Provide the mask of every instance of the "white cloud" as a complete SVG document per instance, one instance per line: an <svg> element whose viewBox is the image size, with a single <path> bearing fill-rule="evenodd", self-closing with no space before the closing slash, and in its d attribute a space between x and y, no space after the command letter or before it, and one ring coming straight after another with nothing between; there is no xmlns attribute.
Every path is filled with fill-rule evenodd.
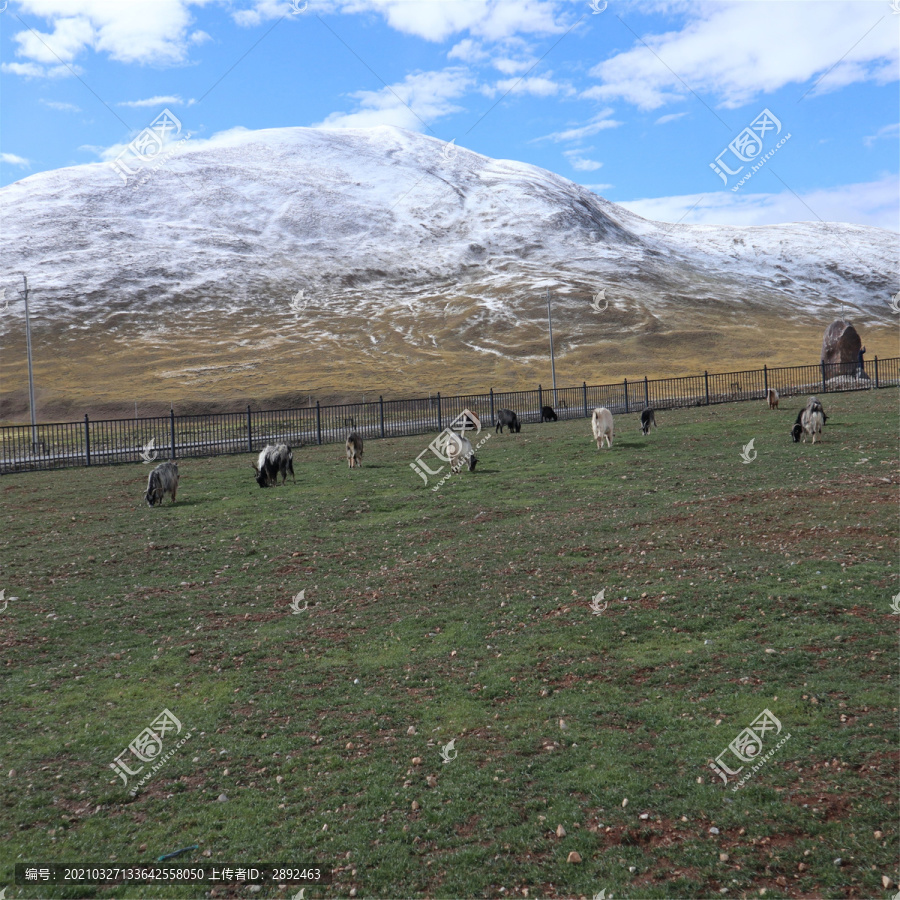
<svg viewBox="0 0 900 900"><path fill-rule="evenodd" d="M45 67L32 63L2 63L0 67L0 71L21 76L27 78L55 78L66 77L82 72L78 66L68 66L64 65Z"/></svg>
<svg viewBox="0 0 900 900"><path fill-rule="evenodd" d="M604 163L597 161L588 159L580 155L594 149L593 147L565 150L563 154L573 168L579 171L594 171L602 167Z"/></svg>
<svg viewBox="0 0 900 900"><path fill-rule="evenodd" d="M895 123L883 127L877 131L874 135L867 136L862 140L867 147L871 147L878 139L896 137L900 136L900 123Z"/></svg>
<svg viewBox="0 0 900 900"><path fill-rule="evenodd" d="M472 64L482 62L491 59L491 54L484 50L480 43L467 37L458 43L448 51L447 55L449 59L458 59L463 62Z"/></svg>
<svg viewBox="0 0 900 900"><path fill-rule="evenodd" d="M83 48L92 44L94 36L93 28L87 19L79 17L57 18L54 22L54 30L52 34L44 34L31 30L21 31L12 36L18 46L16 55L43 64L55 64L72 62L74 58Z"/></svg>
<svg viewBox="0 0 900 900"><path fill-rule="evenodd" d="M729 0L702 0L693 6L677 6L694 18L680 31L646 36L632 48L598 64L589 73L601 81L583 93L583 97L608 101L619 97L643 109L655 109L672 100L689 96L689 89L717 97L719 106L735 108L748 104L762 93L770 93L789 84L803 85L822 77L816 92L821 93L863 80L884 84L897 79L898 51L895 22L879 4L861 3L854 0L811 0L801 3L764 2L751 4Z"/></svg>
<svg viewBox="0 0 900 900"><path fill-rule="evenodd" d="M671 114L660 116L654 123L658 125L665 124L669 122L674 121L686 115L687 115L686 112Z"/></svg>
<svg viewBox="0 0 900 900"><path fill-rule="evenodd" d="M292 4L285 0L254 0L253 6L249 9L245 9L234 12L232 16L235 22L240 26L251 27L258 25L263 21L293 14Z"/></svg>
<svg viewBox="0 0 900 900"><path fill-rule="evenodd" d="M518 34L560 34L567 26L556 21L557 7L565 9L565 4L557 0L448 0L441 2L434 0L310 0L310 12L338 12L346 14L376 14L382 16L390 27L400 32L435 42L444 41L456 34L465 33L491 41L500 41ZM279 18L291 12L291 5L285 0L254 0L252 8L234 13L233 18L239 25L254 26L265 20Z"/></svg>
<svg viewBox="0 0 900 900"><path fill-rule="evenodd" d="M618 127L624 123L609 118L613 112L613 108L605 108L591 118L588 124L553 133L540 137L534 140L551 140L555 142L578 141L595 134L602 130Z"/></svg>
<svg viewBox="0 0 900 900"><path fill-rule="evenodd" d="M56 110L70 112L82 112L81 108L74 104L66 102L54 101L39 99L41 104Z"/></svg>
<svg viewBox="0 0 900 900"><path fill-rule="evenodd" d="M0 160L3 164L15 166L22 168L26 168L30 166L30 162L28 159L12 154L3 152L5 153L0 153Z"/></svg>
<svg viewBox="0 0 900 900"><path fill-rule="evenodd" d="M121 101L116 105L134 108L176 105L191 106L195 104L197 100L191 99L185 101L178 95L163 95L140 100L128 101Z"/></svg>
<svg viewBox="0 0 900 900"><path fill-rule="evenodd" d="M504 95L508 94L517 95L525 94L543 97L556 95L561 93L568 96L575 93L571 87L555 81L551 78L539 76L503 79L497 82L492 86L485 86L482 91L489 96L494 96L499 93Z"/></svg>
<svg viewBox="0 0 900 900"><path fill-rule="evenodd" d="M48 0L19 0L19 6L24 13L40 17L49 22L52 30L48 32L27 29L12 36L18 47L15 54L29 62L19 64L5 64L3 70L29 77L56 77L58 65L41 72L35 65L52 65L72 61L80 54L89 50L106 54L119 62L163 65L176 64L185 61L188 45L208 39L204 32L188 32L192 20L189 7L209 4L212 0Z"/></svg>
<svg viewBox="0 0 900 900"><path fill-rule="evenodd" d="M577 157L573 157L569 159L569 161L573 168L579 171L594 171L602 167L603 163L598 161Z"/></svg>
<svg viewBox="0 0 900 900"><path fill-rule="evenodd" d="M472 85L472 80L466 71L458 68L451 68L440 71L423 72L409 75L403 81L377 91L358 91L349 95L359 101L359 109L350 113L333 112L314 127L352 128L391 125L421 132L431 120L462 110L452 100L462 95Z"/></svg>
<svg viewBox="0 0 900 900"><path fill-rule="evenodd" d="M609 190L615 186L611 184L581 184L580 186L586 189L599 193L599 192Z"/></svg>
<svg viewBox="0 0 900 900"><path fill-rule="evenodd" d="M767 194L732 193L728 191L700 194L642 199L616 203L643 217L656 221L689 224L752 226L804 221L823 221L875 226L896 231L900 229L900 205L900 179L894 174L879 181L815 190L800 194L800 201L789 191Z"/></svg>

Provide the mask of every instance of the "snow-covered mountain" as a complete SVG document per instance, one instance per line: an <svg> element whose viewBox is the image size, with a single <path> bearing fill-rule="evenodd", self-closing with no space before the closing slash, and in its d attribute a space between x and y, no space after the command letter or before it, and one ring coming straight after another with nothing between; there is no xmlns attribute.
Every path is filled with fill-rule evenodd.
<svg viewBox="0 0 900 900"><path fill-rule="evenodd" d="M186 141L124 182L108 163L41 172L0 190L3 225L0 278L10 310L0 320L0 335L22 327L21 274L27 274L44 321L90 332L128 332L130 341L158 341L174 322L182 335L201 323L219 322L219 346L239 349L254 323L330 353L352 339L370 354L389 352L409 360L419 352L473 350L494 356L530 357L537 324L546 313L540 295L550 287L561 323L559 354L616 334L659 334L691 324L701 332L723 322L825 322L836 315L842 300L857 324L890 323L889 296L895 291L898 234L870 227L815 223L746 228L673 225L650 222L549 171L515 161L496 160L395 127L348 130L291 128L235 132L210 142ZM590 297L602 288L609 305L599 319Z"/></svg>

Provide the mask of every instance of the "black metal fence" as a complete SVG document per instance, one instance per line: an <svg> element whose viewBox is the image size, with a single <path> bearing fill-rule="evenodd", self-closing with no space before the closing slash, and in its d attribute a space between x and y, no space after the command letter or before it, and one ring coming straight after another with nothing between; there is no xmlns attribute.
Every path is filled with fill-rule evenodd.
<svg viewBox="0 0 900 900"><path fill-rule="evenodd" d="M497 411L512 408L523 423L540 423L542 406L551 406L561 420L588 417L596 406L605 406L615 415L638 413L648 407L661 409L763 399L771 386L782 396L862 390L900 385L900 358L876 359L869 363L869 373L847 374L847 365L814 365L763 369L658 379L644 379L613 384L522 391L396 400L278 410L197 415L105 420L90 420L86 414L83 422L0 426L0 474L76 466L256 452L268 443L283 442L293 446L342 442L351 428L367 439L414 435L441 431L466 409L476 413L484 426L495 427Z"/></svg>

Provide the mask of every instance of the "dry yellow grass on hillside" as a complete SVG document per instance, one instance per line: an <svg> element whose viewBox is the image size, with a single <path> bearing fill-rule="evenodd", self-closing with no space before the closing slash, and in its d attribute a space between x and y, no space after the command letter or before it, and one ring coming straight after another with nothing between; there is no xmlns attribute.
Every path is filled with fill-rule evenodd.
<svg viewBox="0 0 900 900"><path fill-rule="evenodd" d="M196 316L187 328L149 335L131 324L107 332L69 330L61 326L33 331L35 381L40 421L133 414L148 415L168 410L170 402L181 413L211 409L239 409L249 403L255 408L312 403L423 396L440 391L444 394L527 389L552 385L545 320L520 321L491 335L490 351L471 346L475 336L460 328L459 313L428 316L420 311L392 314L390 322L322 318L301 327L281 314ZM681 330L664 330L671 322L655 323L655 331L633 330L610 321L608 326L590 329L554 320L557 384L561 386L680 375L819 362L824 323L767 320L763 323L741 320L715 321L690 315ZM24 334L7 334L0 366L0 416L8 423L27 419L27 376ZM900 355L896 328L860 328L868 359Z"/></svg>

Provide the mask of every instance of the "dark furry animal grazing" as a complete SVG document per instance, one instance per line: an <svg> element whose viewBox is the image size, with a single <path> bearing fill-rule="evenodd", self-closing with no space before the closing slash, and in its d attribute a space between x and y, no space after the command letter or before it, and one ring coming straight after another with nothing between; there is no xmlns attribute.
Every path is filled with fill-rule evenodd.
<svg viewBox="0 0 900 900"><path fill-rule="evenodd" d="M166 494L170 494L174 505L179 479L178 467L174 460L160 464L150 472L145 497L148 506L152 507L158 504L161 505Z"/></svg>
<svg viewBox="0 0 900 900"><path fill-rule="evenodd" d="M658 428L655 418L655 410L652 408L647 408L641 412L641 430L644 435L649 434L650 427Z"/></svg>
<svg viewBox="0 0 900 900"><path fill-rule="evenodd" d="M278 484L278 475L282 475L282 485L286 483L286 473L291 473L293 483L296 483L292 463L292 453L291 448L284 444L268 445L260 452L257 462L253 467L256 473L256 479L260 488Z"/></svg>
<svg viewBox="0 0 900 900"><path fill-rule="evenodd" d="M548 421L558 421L558 417L554 410L549 406L543 406L541 409L541 422Z"/></svg>
<svg viewBox="0 0 900 900"><path fill-rule="evenodd" d="M521 428L521 424L518 419L517 415L514 411L506 409L500 409L497 414L497 422L495 432L503 433L503 426L507 426L510 432L520 433Z"/></svg>
<svg viewBox="0 0 900 900"><path fill-rule="evenodd" d="M351 432L346 439L345 448L348 461L348 466L351 470L355 466L360 468L363 454L363 440L357 433Z"/></svg>

